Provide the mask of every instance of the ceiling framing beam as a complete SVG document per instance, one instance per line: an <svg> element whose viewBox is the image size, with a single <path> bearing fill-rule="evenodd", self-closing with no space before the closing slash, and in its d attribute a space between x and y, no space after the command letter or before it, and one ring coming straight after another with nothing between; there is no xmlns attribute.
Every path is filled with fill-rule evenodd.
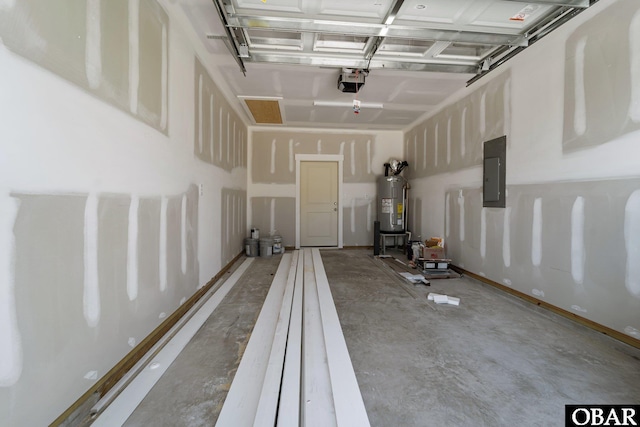
<svg viewBox="0 0 640 427"><path fill-rule="evenodd" d="M387 38L397 38L442 41L490 45L528 46L527 38L518 34L502 34L479 32L474 32L392 25L368 23L304 19L264 16L257 16L230 14L228 20L227 26L247 29L274 30L301 32L331 33L367 37L376 37L382 35Z"/></svg>
<svg viewBox="0 0 640 427"><path fill-rule="evenodd" d="M530 4L535 4L555 6L559 6L579 8L588 8L590 5L590 0L533 0L533 1L529 0L525 3ZM503 0L506 1L522 3L524 2L521 0Z"/></svg>
<svg viewBox="0 0 640 427"><path fill-rule="evenodd" d="M303 54L264 53L257 53L253 52L248 62L263 63L271 63L316 66L341 68L374 69L383 69L413 71L421 71L475 74L478 67L474 64L466 64L436 61L422 62L411 61L411 62L389 59L378 59L366 60L362 58L327 56L311 56Z"/></svg>
<svg viewBox="0 0 640 427"><path fill-rule="evenodd" d="M233 28L228 25L228 16L222 3L225 0L212 0L227 34L227 39L224 41L241 70L246 77L246 69L243 61L241 57L246 55L241 55L241 47L237 38L238 37L245 41L243 49L247 46L242 29Z"/></svg>

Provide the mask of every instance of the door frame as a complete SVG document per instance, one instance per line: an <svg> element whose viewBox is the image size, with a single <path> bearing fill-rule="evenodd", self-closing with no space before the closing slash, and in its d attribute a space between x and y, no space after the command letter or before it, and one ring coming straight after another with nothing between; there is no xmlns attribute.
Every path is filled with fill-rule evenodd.
<svg viewBox="0 0 640 427"><path fill-rule="evenodd" d="M338 248L343 248L343 211L342 207L343 177L343 165L344 155L305 154L295 154L296 170L296 193L295 204L296 208L295 243L296 249L300 249L300 215L301 211L300 206L301 199L300 194L300 170L301 162L309 161L318 162L338 162L338 198L337 202L338 216L338 221L337 225L338 229Z"/></svg>

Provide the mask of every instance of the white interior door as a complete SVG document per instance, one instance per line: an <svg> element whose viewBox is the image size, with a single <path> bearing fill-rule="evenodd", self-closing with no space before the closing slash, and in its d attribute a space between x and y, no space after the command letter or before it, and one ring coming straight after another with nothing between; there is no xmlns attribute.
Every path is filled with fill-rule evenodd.
<svg viewBox="0 0 640 427"><path fill-rule="evenodd" d="M300 246L328 246L333 247L338 246L338 162L330 161L302 161L300 165Z"/></svg>

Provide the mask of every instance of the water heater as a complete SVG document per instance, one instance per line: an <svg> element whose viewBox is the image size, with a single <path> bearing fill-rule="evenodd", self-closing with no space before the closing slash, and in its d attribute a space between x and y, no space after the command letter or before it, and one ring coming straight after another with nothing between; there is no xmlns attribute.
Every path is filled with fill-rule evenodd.
<svg viewBox="0 0 640 427"><path fill-rule="evenodd" d="M377 214L381 232L394 233L401 233L405 231L406 223L407 182L401 175L394 175L392 176L380 176L377 181L378 203L378 210Z"/></svg>

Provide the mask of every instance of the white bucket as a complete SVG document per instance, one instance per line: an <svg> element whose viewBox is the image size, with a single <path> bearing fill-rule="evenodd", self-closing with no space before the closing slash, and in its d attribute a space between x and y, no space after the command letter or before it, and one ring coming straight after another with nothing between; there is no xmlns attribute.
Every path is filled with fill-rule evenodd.
<svg viewBox="0 0 640 427"><path fill-rule="evenodd" d="M275 235L277 236L272 236L273 242L273 249L272 251L274 255L283 253L282 238L281 236Z"/></svg>
<svg viewBox="0 0 640 427"><path fill-rule="evenodd" d="M261 238L260 241L260 256L263 257L268 257L272 256L273 252L273 239L269 238Z"/></svg>

